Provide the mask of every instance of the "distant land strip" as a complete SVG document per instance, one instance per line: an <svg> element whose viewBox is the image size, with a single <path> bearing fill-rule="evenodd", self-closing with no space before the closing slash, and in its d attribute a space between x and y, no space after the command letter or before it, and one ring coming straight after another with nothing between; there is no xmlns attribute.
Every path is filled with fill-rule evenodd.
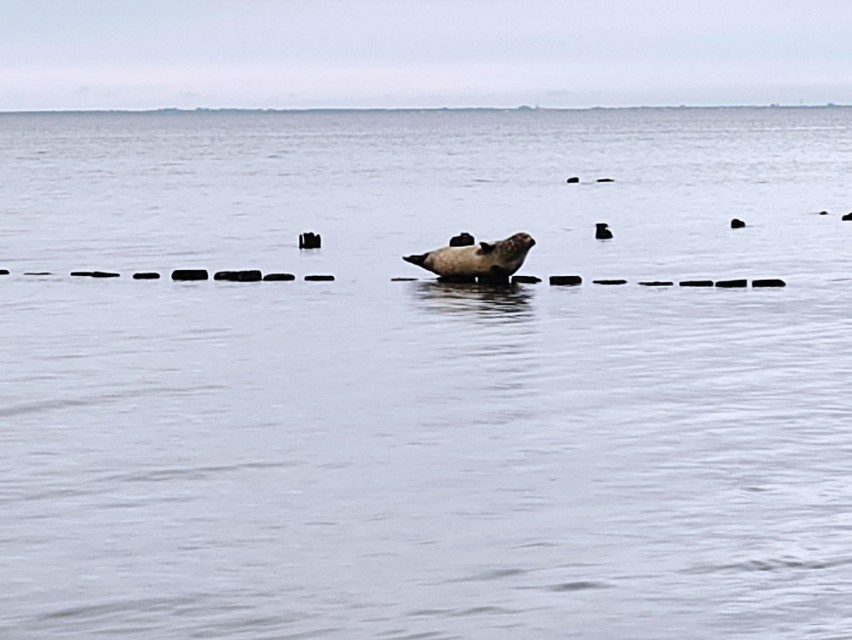
<svg viewBox="0 0 852 640"><path fill-rule="evenodd" d="M289 108L219 107L199 107L191 108L165 107L150 109L95 109L47 110L1 110L0 115L77 114L197 114L201 113L220 114L316 114L371 113L474 112L578 112L656 110L730 110L783 109L795 110L808 109L845 109L852 108L852 104L830 102L819 104L756 104L734 105L661 105L566 107L555 107L522 105L511 107L485 106L465 107L461 106L453 107L315 107Z"/></svg>

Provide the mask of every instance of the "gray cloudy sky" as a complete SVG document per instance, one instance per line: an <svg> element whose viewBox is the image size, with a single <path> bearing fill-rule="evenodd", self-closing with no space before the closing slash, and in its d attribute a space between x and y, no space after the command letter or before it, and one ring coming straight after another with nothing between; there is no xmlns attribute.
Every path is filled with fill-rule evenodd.
<svg viewBox="0 0 852 640"><path fill-rule="evenodd" d="M843 0L0 0L0 110L244 107L281 108L326 107L515 106L526 103L555 107L654 105L852 103L852 1Z"/></svg>

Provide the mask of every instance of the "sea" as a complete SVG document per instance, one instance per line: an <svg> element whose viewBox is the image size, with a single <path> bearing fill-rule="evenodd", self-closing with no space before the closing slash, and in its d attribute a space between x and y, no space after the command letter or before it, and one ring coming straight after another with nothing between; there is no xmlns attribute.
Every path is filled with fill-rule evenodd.
<svg viewBox="0 0 852 640"><path fill-rule="evenodd" d="M852 222L841 218L852 210L852 107L823 107L326 111L208 111L0 113L0 270L0 401L0 637L17 640L112 638L335 639L851 639L852 625ZM401 257L445 246L460 231L491 242L522 230L537 239L520 271L543 282L500 286L443 283ZM681 288L681 280L783 279L784 288ZM211 278L219 270L293 273L294 281L226 282ZM173 269L208 269L209 281L174 282ZM299 250L299 234L320 233L322 249ZM580 286L549 285L552 275L581 275ZM81 269L120 273L110 280L69 275ZM595 224L606 222L613 239L596 240ZM133 280L141 270L162 273L160 280ZM675 286L642 287L650 279Z"/></svg>

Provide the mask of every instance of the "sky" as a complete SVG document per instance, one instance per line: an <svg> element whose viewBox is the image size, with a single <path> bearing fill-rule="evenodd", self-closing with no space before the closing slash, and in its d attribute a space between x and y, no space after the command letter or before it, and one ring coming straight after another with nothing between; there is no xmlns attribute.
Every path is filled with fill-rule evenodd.
<svg viewBox="0 0 852 640"><path fill-rule="evenodd" d="M522 104L561 108L679 105L852 104L852 3L848 0L0 0L0 111L89 109L224 108L357 108L514 107Z"/></svg>

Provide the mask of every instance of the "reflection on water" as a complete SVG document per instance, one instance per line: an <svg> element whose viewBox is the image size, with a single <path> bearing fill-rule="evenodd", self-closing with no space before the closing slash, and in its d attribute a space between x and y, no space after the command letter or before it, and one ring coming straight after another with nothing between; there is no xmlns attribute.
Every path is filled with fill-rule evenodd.
<svg viewBox="0 0 852 640"><path fill-rule="evenodd" d="M408 292L415 300L420 329L417 334L422 341L418 349L421 359L427 357L433 370L440 370L444 379L456 382L438 387L442 401L456 406L453 419L469 411L466 423L509 424L515 422L519 414L525 418L530 407L516 402L533 391L535 378L538 374L539 326L532 288L517 284L492 285L423 281L412 283ZM471 397L489 398L487 410L481 404L468 402Z"/></svg>
<svg viewBox="0 0 852 640"><path fill-rule="evenodd" d="M533 310L530 304L535 296L529 287L515 284L503 285L484 285L473 283L450 283L435 281L415 282L411 290L418 302L424 303L428 309L443 312L473 313L486 319L511 317L518 318L529 318L533 316Z"/></svg>

